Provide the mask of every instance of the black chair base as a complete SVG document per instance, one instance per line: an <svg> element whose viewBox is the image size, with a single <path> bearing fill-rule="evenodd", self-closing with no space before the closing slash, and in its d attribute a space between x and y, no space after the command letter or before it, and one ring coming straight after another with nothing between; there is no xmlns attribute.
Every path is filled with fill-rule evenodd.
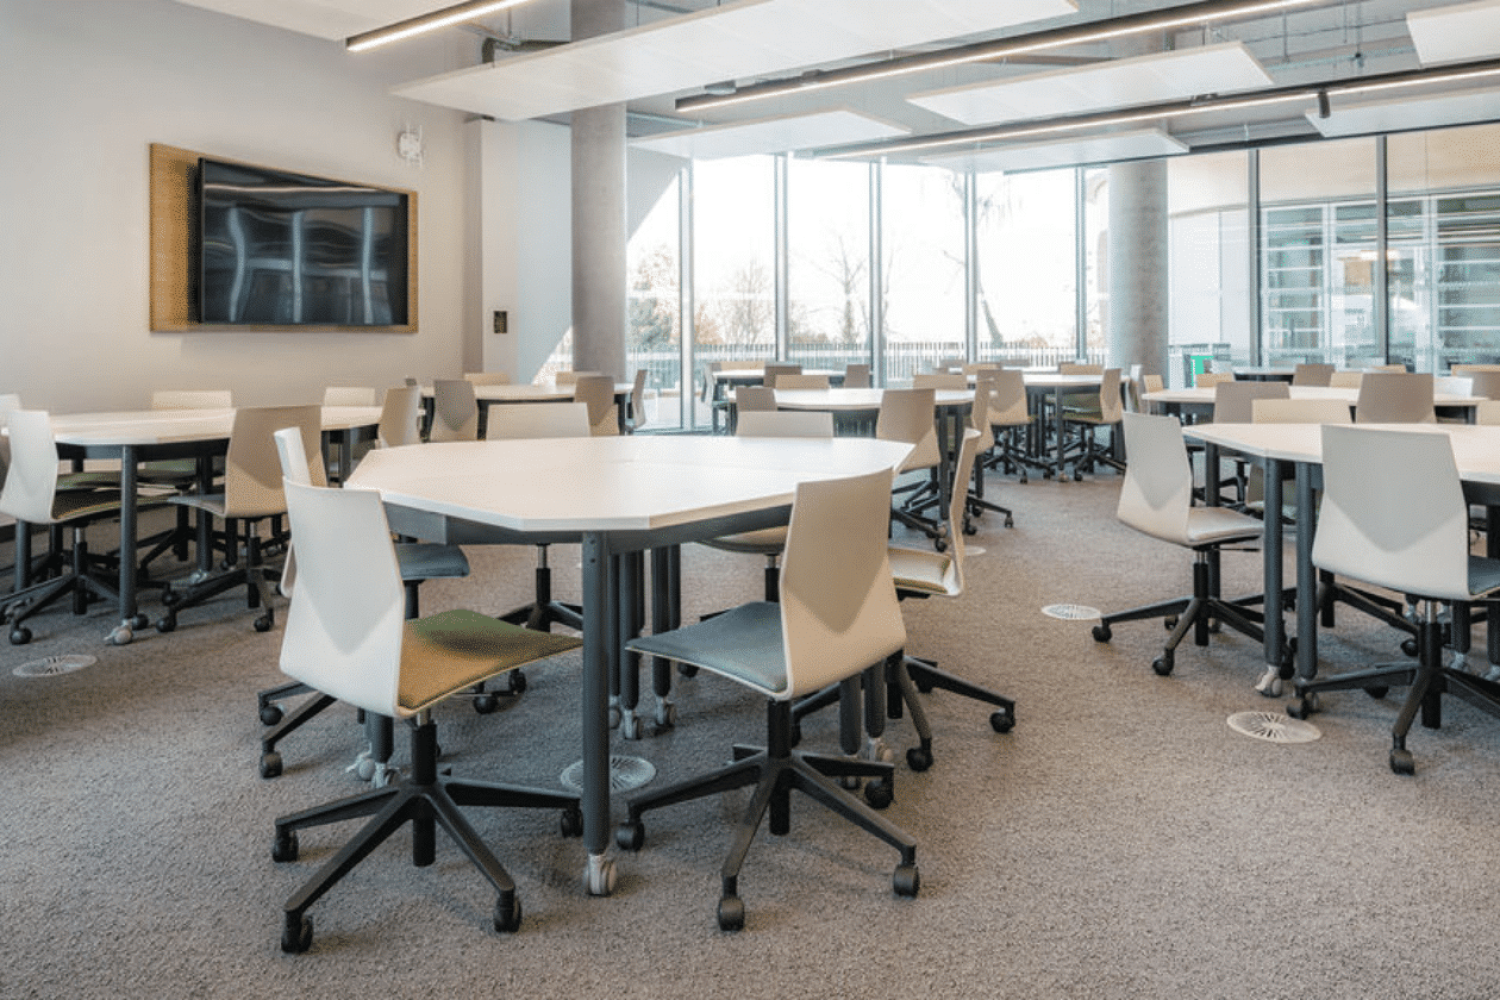
<svg viewBox="0 0 1500 1000"><path fill-rule="evenodd" d="M246 589L246 606L250 609L261 609L262 613L252 623L257 632L267 632L274 626L274 611L270 604L268 586L280 580L280 570L265 564L263 558L265 551L254 521L246 521L243 539L244 563L232 563L222 572L192 584L185 590L179 591L169 586L164 587L161 599L167 611L156 623L157 632L167 633L175 630L180 612L202 604L214 597L241 586ZM231 532L229 548L233 552L241 540Z"/></svg>
<svg viewBox="0 0 1500 1000"><path fill-rule="evenodd" d="M513 880L459 810L461 806L560 808L562 835L577 836L583 831L578 796L549 790L454 779L437 774L438 751L435 726L429 719L415 726L412 739L412 774L395 784L277 819L272 856L278 863L295 860L300 850L296 831L367 816L370 821L285 903L281 949L288 953L305 952L312 942L312 922L305 911L392 834L410 822L412 827L413 865L424 868L435 862L436 826L441 826L498 892L492 925L500 933L518 930L523 913Z"/></svg>
<svg viewBox="0 0 1500 1000"><path fill-rule="evenodd" d="M628 818L618 827L616 838L620 848L635 851L643 847L645 834L641 816L645 811L753 785L756 791L732 834L731 847L721 869L722 888L717 920L722 930L741 930L746 913L738 892L738 876L752 841L769 811L769 832L780 837L790 830L790 792L802 792L839 816L899 850L901 859L893 875L893 889L900 896L915 896L919 888L919 874L915 861L915 840L832 780L843 777L866 777L889 782L894 777L892 764L794 751L790 745L791 715L789 702L769 702L767 718L768 747L761 750L736 746L735 761L715 771L634 797L628 803Z"/></svg>
<svg viewBox="0 0 1500 1000"><path fill-rule="evenodd" d="M76 615L85 614L90 601L101 600L118 603L119 595L113 579L107 579L95 570L96 561L90 556L81 526L75 525L73 529L74 538L70 554L70 568L61 575L44 580L6 596L0 604L0 621L9 625L9 642L13 645L24 645L33 639L33 631L22 623L65 596L72 596L72 612Z"/></svg>

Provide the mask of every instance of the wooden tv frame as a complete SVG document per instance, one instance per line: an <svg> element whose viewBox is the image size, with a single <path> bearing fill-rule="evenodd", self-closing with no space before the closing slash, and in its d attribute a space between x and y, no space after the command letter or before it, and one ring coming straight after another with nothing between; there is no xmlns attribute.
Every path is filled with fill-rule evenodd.
<svg viewBox="0 0 1500 1000"><path fill-rule="evenodd" d="M386 188L407 195L408 214L407 324L382 326L207 324L197 321L193 279L194 257L192 250L199 223L194 194L199 158L207 154L155 143L150 144L150 213L150 331L155 332L334 332L411 333L417 332L418 300L417 243L418 239L417 193L406 189Z"/></svg>

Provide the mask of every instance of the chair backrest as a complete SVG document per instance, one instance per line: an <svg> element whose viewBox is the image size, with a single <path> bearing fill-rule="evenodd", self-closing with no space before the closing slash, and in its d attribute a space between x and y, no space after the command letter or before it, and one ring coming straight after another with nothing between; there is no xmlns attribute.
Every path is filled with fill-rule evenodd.
<svg viewBox="0 0 1500 1000"><path fill-rule="evenodd" d="M889 470L856 477L804 482L797 486L780 573L780 606L788 686L777 698L789 700L814 692L881 662L904 647L906 636L889 562L887 544L892 476Z"/></svg>
<svg viewBox="0 0 1500 1000"><path fill-rule="evenodd" d="M1222 382L1236 380L1232 371L1205 371L1196 374L1194 382L1195 387L1213 387Z"/></svg>
<svg viewBox="0 0 1500 1000"><path fill-rule="evenodd" d="M1500 400L1488 399L1478 404L1475 409L1474 422L1481 425L1491 425L1500 424Z"/></svg>
<svg viewBox="0 0 1500 1000"><path fill-rule="evenodd" d="M378 444L382 447L395 447L420 443L421 388L417 385L404 385L388 389L384 397L377 435Z"/></svg>
<svg viewBox="0 0 1500 1000"><path fill-rule="evenodd" d="M1117 507L1117 516L1120 521L1146 534L1181 544L1186 542L1193 487L1193 474L1183 437L1181 424L1175 417L1128 413L1123 415L1125 445L1129 460Z"/></svg>
<svg viewBox="0 0 1500 1000"><path fill-rule="evenodd" d="M1435 422L1433 376L1429 373L1373 371L1363 374L1355 409L1355 420L1359 423L1408 423Z"/></svg>
<svg viewBox="0 0 1500 1000"><path fill-rule="evenodd" d="M48 412L17 409L9 412L6 421L9 432L11 463L0 492L0 512L31 524L52 524L59 459Z"/></svg>
<svg viewBox="0 0 1500 1000"><path fill-rule="evenodd" d="M721 362L707 362L703 364L704 382L700 398L707 403L715 397L716 374L723 368Z"/></svg>
<svg viewBox="0 0 1500 1000"><path fill-rule="evenodd" d="M1474 380L1473 376L1433 376L1432 381L1434 395L1473 396Z"/></svg>
<svg viewBox="0 0 1500 1000"><path fill-rule="evenodd" d="M1063 362L1058 364L1058 373L1064 375L1101 375L1104 370L1102 365L1074 362Z"/></svg>
<svg viewBox="0 0 1500 1000"><path fill-rule="evenodd" d="M1156 373L1148 373L1141 376L1142 389L1146 392L1158 392L1163 390L1164 386L1163 380L1161 375Z"/></svg>
<svg viewBox="0 0 1500 1000"><path fill-rule="evenodd" d="M1312 399L1265 398L1253 400L1251 406L1251 423L1332 423L1347 424L1352 422L1352 411L1350 406L1343 401L1331 399Z"/></svg>
<svg viewBox="0 0 1500 1000"><path fill-rule="evenodd" d="M377 404L377 391L372 387L360 387L330 386L325 388L323 399L323 406L372 406Z"/></svg>
<svg viewBox="0 0 1500 1000"><path fill-rule="evenodd" d="M378 492L354 489L327 489L288 480L285 485L286 504L297 553L297 575L282 642L280 661L282 672L322 693L366 711L393 717L411 714L401 710L398 697L405 608L404 593L384 508Z"/></svg>
<svg viewBox="0 0 1500 1000"><path fill-rule="evenodd" d="M814 390L830 388L830 378L824 374L816 374L788 373L776 375L775 379L774 388L791 390L796 389L810 389Z"/></svg>
<svg viewBox="0 0 1500 1000"><path fill-rule="evenodd" d="M559 438L590 437L591 433L587 403L581 402L564 403L522 403L490 406L487 416L486 438L492 440L509 439Z"/></svg>
<svg viewBox="0 0 1500 1000"><path fill-rule="evenodd" d="M776 410L775 392L772 387L763 385L747 385L737 387L735 391L735 400L736 410L740 413L756 411L772 411Z"/></svg>
<svg viewBox="0 0 1500 1000"><path fill-rule="evenodd" d="M231 390L157 390L152 393L151 402L151 409L227 409L233 407Z"/></svg>
<svg viewBox="0 0 1500 1000"><path fill-rule="evenodd" d="M912 449L900 467L900 471L936 467L941 461L935 425L935 390L928 388L886 389L883 393L876 426L876 439L895 441L913 445Z"/></svg>
<svg viewBox="0 0 1500 1000"><path fill-rule="evenodd" d="M1099 401L1100 407L1098 420L1102 423L1117 423L1124 413L1121 385L1121 370L1117 368L1104 369L1100 376Z"/></svg>
<svg viewBox="0 0 1500 1000"><path fill-rule="evenodd" d="M10 413L22 408L21 401L18 394L8 393L0 393L0 431L5 428ZM10 462L10 451L9 440L4 434L0 432L0 487L3 487Z"/></svg>
<svg viewBox="0 0 1500 1000"><path fill-rule="evenodd" d="M935 371L940 373L949 372L962 372L967 360L965 356L947 356L940 359L934 367Z"/></svg>
<svg viewBox="0 0 1500 1000"><path fill-rule="evenodd" d="M1335 367L1331 364L1318 363L1298 363L1295 367L1291 385L1304 386L1328 386Z"/></svg>
<svg viewBox="0 0 1500 1000"><path fill-rule="evenodd" d="M968 377L961 371L940 371L936 372L915 373L913 377L913 388L928 388L948 390L962 390L968 388Z"/></svg>
<svg viewBox="0 0 1500 1000"><path fill-rule="evenodd" d="M1394 363L1376 363L1361 366L1365 372L1394 372L1399 373L1406 372L1407 368L1404 364Z"/></svg>
<svg viewBox="0 0 1500 1000"><path fill-rule="evenodd" d="M1330 375L1328 385L1337 388L1359 388L1363 378L1363 372L1343 370L1336 370Z"/></svg>
<svg viewBox="0 0 1500 1000"><path fill-rule="evenodd" d="M765 363L763 370L763 385L775 387L778 377L784 375L801 375L803 365L790 363Z"/></svg>
<svg viewBox="0 0 1500 1000"><path fill-rule="evenodd" d="M292 406L288 407L244 407L236 411L225 461L224 492L225 518L262 517L285 512L286 508L282 485L284 477L274 435L278 429L298 427L304 444L309 481L318 486L326 485L326 472L322 461L321 440L321 406Z"/></svg>
<svg viewBox="0 0 1500 1000"><path fill-rule="evenodd" d="M995 446L990 409L995 390L994 376L999 372L995 370L984 370L974 373L975 384L973 402L970 409L968 427L976 432L979 441L978 451L987 451Z"/></svg>
<svg viewBox="0 0 1500 1000"><path fill-rule="evenodd" d="M508 372L502 371L492 371L488 372L465 372L463 377L476 386L485 385L499 385L510 384L511 380Z"/></svg>
<svg viewBox="0 0 1500 1000"><path fill-rule="evenodd" d="M1487 399L1500 399L1500 370L1482 370L1468 372L1464 375L1471 383L1471 395Z"/></svg>
<svg viewBox="0 0 1500 1000"><path fill-rule="evenodd" d="M1322 429L1322 465L1323 495L1312 555L1316 566L1366 582L1431 599L1462 600L1468 599L1469 517L1449 439L1446 435L1326 424Z"/></svg>
<svg viewBox="0 0 1500 1000"><path fill-rule="evenodd" d="M988 416L992 426L1013 426L1029 424L1030 420L1023 373L1018 369L1000 369L988 374L986 380L992 389L987 406Z"/></svg>
<svg viewBox="0 0 1500 1000"><path fill-rule="evenodd" d="M742 437L785 437L832 438L834 430L833 413L825 411L750 411L742 413L737 418L735 435Z"/></svg>
<svg viewBox="0 0 1500 1000"><path fill-rule="evenodd" d="M619 435L619 426L615 402L614 379L609 375L589 374L580 376L575 383L573 398L575 402L581 402L587 405L592 436Z"/></svg>
<svg viewBox="0 0 1500 1000"><path fill-rule="evenodd" d="M433 442L477 440L479 415L473 383L465 379L435 379L434 384L434 406L429 438Z"/></svg>
<svg viewBox="0 0 1500 1000"><path fill-rule="evenodd" d="M1215 397L1213 423L1252 423L1252 408L1254 400L1290 398L1290 386L1284 382L1228 381L1215 385Z"/></svg>
<svg viewBox="0 0 1500 1000"><path fill-rule="evenodd" d="M645 403L646 382L648 375L647 369L639 368L636 373L629 401L629 429L632 433L646 425L648 419Z"/></svg>
<svg viewBox="0 0 1500 1000"><path fill-rule="evenodd" d="M846 365L843 386L847 388L872 388L872 372L870 364L858 363L851 363Z"/></svg>
<svg viewBox="0 0 1500 1000"><path fill-rule="evenodd" d="M583 370L585 371L562 370L555 373L553 377L553 381L557 386L574 385L582 377L601 374L600 372Z"/></svg>

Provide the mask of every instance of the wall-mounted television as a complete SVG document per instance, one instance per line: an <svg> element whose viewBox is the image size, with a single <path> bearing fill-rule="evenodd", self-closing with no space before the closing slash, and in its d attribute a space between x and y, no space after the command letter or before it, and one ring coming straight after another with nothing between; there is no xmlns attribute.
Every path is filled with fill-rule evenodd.
<svg viewBox="0 0 1500 1000"><path fill-rule="evenodd" d="M399 327L409 325L409 195L399 191L273 170L203 157L198 160L197 321L204 324L288 327Z"/></svg>

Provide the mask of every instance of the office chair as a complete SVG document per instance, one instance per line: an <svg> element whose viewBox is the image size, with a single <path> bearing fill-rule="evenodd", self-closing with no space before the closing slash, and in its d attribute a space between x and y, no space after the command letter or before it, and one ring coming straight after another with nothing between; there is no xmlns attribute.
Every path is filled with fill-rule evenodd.
<svg viewBox="0 0 1500 1000"><path fill-rule="evenodd" d="M430 441L436 442L451 441L473 441L479 437L479 412L473 384L465 379L436 379L434 383L434 404L431 424L428 435Z"/></svg>
<svg viewBox="0 0 1500 1000"><path fill-rule="evenodd" d="M773 389L800 390L827 390L830 386L830 377L825 374L784 373L776 376Z"/></svg>
<svg viewBox="0 0 1500 1000"><path fill-rule="evenodd" d="M1290 397L1290 386L1284 382L1231 380L1217 383L1214 387L1214 406L1212 423L1253 423L1253 407L1256 401L1271 399L1286 399ZM1231 504L1243 509L1247 499L1251 464L1237 456L1232 458L1234 493Z"/></svg>
<svg viewBox="0 0 1500 1000"><path fill-rule="evenodd" d="M261 736L260 776L267 779L282 775L284 762L277 748L281 740L334 703L334 699L324 694L316 694L285 716L277 701L310 691L306 685L293 679L258 693L258 711L261 722L271 728ZM395 545L398 568L403 585L405 618L414 619L420 616L418 587L425 579L467 577L470 566L460 546L431 543L402 542ZM387 765L392 749L390 718L370 716L365 719L369 745L348 769L381 788L393 775ZM305 485L314 486L301 429L286 426L273 434L284 479ZM289 546L281 580L281 592L289 598L295 586L296 570L295 548ZM493 695L485 696L481 687L475 705L483 715L498 706ZM508 673L515 691L514 679L520 671Z"/></svg>
<svg viewBox="0 0 1500 1000"><path fill-rule="evenodd" d="M1151 665L1156 674L1167 677L1173 670L1176 648L1192 628L1196 646L1208 646L1211 620L1218 621L1261 643L1263 631L1253 620L1255 614L1239 604L1225 600L1213 591L1209 556L1225 545L1258 541L1263 533L1262 521L1221 506L1192 507L1193 475L1180 424L1174 417L1124 413L1122 419L1129 462L1117 507L1118 520L1135 530L1194 551L1192 595L1103 616L1091 632L1096 641L1109 642L1115 623L1159 617L1176 618L1162 653ZM1261 692L1272 696L1280 694L1279 680Z"/></svg>
<svg viewBox="0 0 1500 1000"><path fill-rule="evenodd" d="M884 389L877 418L875 438L909 444L913 447L898 469L898 476L914 472L925 472L923 479L894 487L893 497L901 497L901 502L892 502L891 517L910 528L921 532L940 546L945 544L941 522L920 515L909 508L905 494L919 496L935 475L941 461L934 418L935 404L935 390L930 388Z"/></svg>
<svg viewBox="0 0 1500 1000"><path fill-rule="evenodd" d="M801 364L791 363L766 363L763 367L763 385L772 388L776 387L778 378L783 375L801 375L803 367Z"/></svg>
<svg viewBox="0 0 1500 1000"><path fill-rule="evenodd" d="M508 385L511 381L509 373L499 370L487 372L464 372L463 378L476 386L485 385Z"/></svg>
<svg viewBox="0 0 1500 1000"><path fill-rule="evenodd" d="M321 456L321 408L317 406L241 408L235 412L225 464L223 493L174 495L168 501L202 511L224 522L227 554L225 567L219 573L190 584L184 591L168 586L160 597L166 610L155 626L162 634L175 630L179 614L233 588L245 586L247 607L264 609L253 623L257 632L269 631L275 620L264 583L281 575L263 563L263 541L259 529L262 521L285 514L281 467L272 433L283 427L298 427L303 435L310 479L319 484L326 482ZM243 564L237 558L243 546Z"/></svg>
<svg viewBox="0 0 1500 1000"><path fill-rule="evenodd" d="M558 808L564 835L581 833L582 819L577 797L556 791L463 780L439 774L434 705L479 683L531 662L580 647L581 640L522 629L471 611L453 610L413 621L404 620L402 586L382 502L376 491L334 490L290 482L285 485L289 515L298 541L298 575L281 649L282 672L314 689L369 713L412 722L411 771L390 785L276 819L272 858L281 863L298 858L300 830L367 816L369 822L284 904L281 949L288 953L302 953L312 945L313 925L305 911L395 831L411 824L412 863L420 868L434 863L436 827L441 826L483 873L498 894L491 923L501 933L519 929L523 913L514 882L461 812L459 806Z"/></svg>
<svg viewBox="0 0 1500 1000"><path fill-rule="evenodd" d="M986 469L1018 474L1019 483L1028 483L1028 467L1034 459L1028 442L1036 422L1029 409L1023 373L1018 369L999 369L989 373L983 381L990 387L986 409L995 446L981 459Z"/></svg>
<svg viewBox="0 0 1500 1000"><path fill-rule="evenodd" d="M1321 387L1328 386L1332 375L1335 369L1332 364L1318 363L1298 363L1295 367L1291 384L1295 386L1314 386Z"/></svg>
<svg viewBox="0 0 1500 1000"><path fill-rule="evenodd" d="M743 605L701 622L628 642L628 650L694 665L746 686L767 700L766 748L757 751L737 748L733 762L710 773L632 796L615 839L624 850L640 850L646 838L641 816L649 810L754 785L750 803L734 829L730 850L722 866L718 924L724 930L742 929L746 914L737 884L744 858L768 810L772 835L790 832L790 792L799 791L900 851L892 886L899 896L915 896L920 886L913 839L832 780L844 776L893 780L892 764L796 751L791 747L791 705L799 698L834 683L856 684L866 669L900 653L906 638L886 550L891 473L883 471L862 476L802 483L797 487L781 572L779 603L759 602Z"/></svg>
<svg viewBox="0 0 1500 1000"><path fill-rule="evenodd" d="M627 400L626 419L626 432L633 434L646 425L648 417L645 402L646 384L648 372L645 368L637 369L632 389Z"/></svg>
<svg viewBox="0 0 1500 1000"><path fill-rule="evenodd" d="M619 421L615 400L614 381L613 376L591 374L580 376L574 384L573 401L587 404L591 436L616 436L620 434Z"/></svg>
<svg viewBox="0 0 1500 1000"><path fill-rule="evenodd" d="M1089 397L1085 405L1064 405L1063 417L1065 430L1072 429L1075 440L1064 450L1064 462L1068 449L1074 452L1073 479L1079 479L1084 472L1094 473L1096 464L1102 463L1122 472L1125 468L1125 462L1115 456L1110 449L1101 448L1098 439L1098 431L1102 428L1118 429L1124 411L1119 368L1111 368L1103 370L1097 394Z"/></svg>
<svg viewBox="0 0 1500 1000"><path fill-rule="evenodd" d="M1441 695L1454 693L1489 714L1500 718L1500 685L1443 665L1441 606L1494 600L1500 589L1500 560L1471 555L1468 508L1447 436L1325 424L1322 430L1323 499L1312 555L1317 568L1415 597L1418 608L1417 661L1308 680L1299 677L1289 713L1299 718L1319 709L1318 692L1362 688L1378 699L1394 684L1412 685L1393 726L1389 765L1395 773L1413 775L1416 766L1405 741L1419 710L1425 728L1441 727Z"/></svg>
<svg viewBox="0 0 1500 1000"><path fill-rule="evenodd" d="M1361 385L1364 373L1359 371L1335 370L1329 377L1328 386L1335 388L1349 388L1358 389Z"/></svg>
<svg viewBox="0 0 1500 1000"><path fill-rule="evenodd" d="M10 464L0 488L0 512L16 519L16 533L27 532L30 525L46 525L51 528L53 552L61 554L64 528L73 536L67 567L57 575L7 595L0 605L0 621L9 625L9 641L14 646L31 642L34 633L24 622L65 595L71 595L73 614L84 614L91 599L119 600L114 581L100 568L89 552L85 530L92 524L120 516L121 498L119 490L59 490L59 458L48 412L17 410L8 413ZM111 633L111 642L130 641L127 635ZM143 500L146 507L153 501Z"/></svg>
<svg viewBox="0 0 1500 1000"><path fill-rule="evenodd" d="M1413 373L1390 371L1370 371L1363 374L1359 387L1354 417L1356 423L1432 423L1436 421L1434 398L1433 376L1429 373Z"/></svg>
<svg viewBox="0 0 1500 1000"><path fill-rule="evenodd" d="M846 388L872 388L872 373L870 364L860 363L848 363L846 367L842 385Z"/></svg>
<svg viewBox="0 0 1500 1000"><path fill-rule="evenodd" d="M421 390L419 385L405 385L388 389L382 401L382 410L377 429L377 446L389 448L421 443Z"/></svg>
<svg viewBox="0 0 1500 1000"><path fill-rule="evenodd" d="M599 375L601 372L586 370L560 370L554 374L552 380L557 387L574 386L581 377Z"/></svg>

